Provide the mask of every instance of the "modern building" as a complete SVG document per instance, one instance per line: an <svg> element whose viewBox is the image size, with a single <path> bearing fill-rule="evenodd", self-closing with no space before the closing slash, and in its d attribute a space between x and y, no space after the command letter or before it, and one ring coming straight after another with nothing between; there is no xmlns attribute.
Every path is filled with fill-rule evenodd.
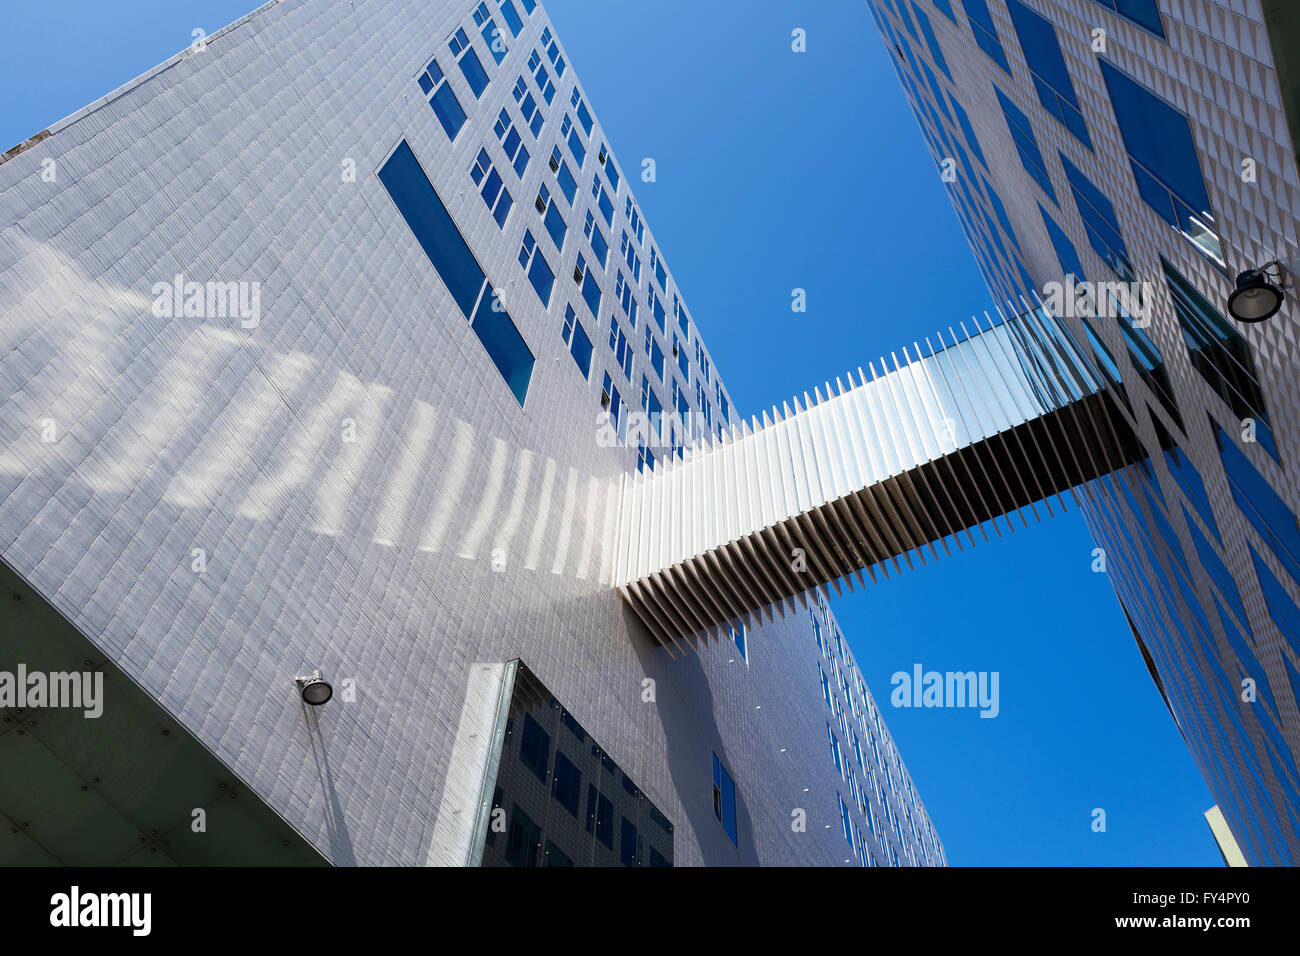
<svg viewBox="0 0 1300 956"><path fill-rule="evenodd" d="M98 718L31 693L0 698L0 807L3 863L668 864L942 865L944 850L821 592L814 590L664 639L616 590L624 486L735 432L739 417L631 185L544 10L532 0L276 0L0 156L0 566L9 600L0 623L0 675L63 675L64 688L102 688Z"/></svg>
<svg viewBox="0 0 1300 956"><path fill-rule="evenodd" d="M1300 182L1296 164L1300 111L1295 71L1298 20L1289 5L1262 0L869 0L870 8L994 298L1017 312L1042 298L1110 386L1119 423L1143 446L1134 463L1083 485L1085 513L1148 668L1244 856L1251 865L1300 863L1300 524L1300 434L1294 285L1280 311L1257 322L1236 320L1227 305L1239 273L1264 268L1271 282L1296 267Z"/></svg>

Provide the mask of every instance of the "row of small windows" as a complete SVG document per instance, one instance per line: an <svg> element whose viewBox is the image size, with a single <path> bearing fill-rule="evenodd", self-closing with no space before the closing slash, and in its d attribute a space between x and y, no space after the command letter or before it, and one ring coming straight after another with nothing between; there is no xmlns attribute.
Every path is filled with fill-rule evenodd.
<svg viewBox="0 0 1300 956"><path fill-rule="evenodd" d="M466 114L435 57L421 74L418 82L447 137L453 141L467 120ZM631 284L620 270L616 277L616 298L631 325L635 329L637 302L632 289L641 279L641 256L631 241L644 242L644 225L630 195L624 209L630 227L623 233L620 250L634 278ZM497 226L504 229L515 200L486 149L481 147L468 172ZM554 287L554 270L530 229L525 229L518 259L541 303L548 308ZM572 114L564 114L560 134L579 169L584 166L587 151L578 129L591 136L595 121L576 86L569 97ZM481 96L490 79L466 30L460 27L448 37L448 48L476 98ZM509 166L522 178L532 157L508 108L502 107L493 128ZM592 182L593 203L608 227L613 227L614 200L621 178L606 145L602 144L597 158L613 185L609 188L597 173ZM557 254L562 251L569 227L546 182L541 184L534 202L542 226ZM523 75L518 77L511 92L525 129L538 138L546 120ZM568 306L562 334L585 378L590 376L590 339ZM496 64L501 63L509 49L485 1L474 8L473 19ZM582 299L594 319L598 314L601 295L598 281L580 252L574 274ZM573 204L578 182L556 145L548 161L560 193ZM542 55L533 49L527 67L543 100L549 105L554 100L555 86ZM588 210L583 230L602 269L608 266L608 242ZM562 77L567 65L549 28L544 28L539 41L557 77ZM630 380L633 354L624 337L613 335L611 346L619 366ZM514 36L521 35L523 24L511 0L499 3L503 19ZM651 271L662 291L668 276L656 249L651 249ZM662 349L647 342L647 355L663 381ZM674 336L673 349L684 377L691 378L687 356ZM664 308L650 288L651 311L664 332ZM719 382L714 395L726 421L731 409ZM697 385L697 394L706 422L712 419L707 397ZM688 318L678 304L678 320L689 336ZM705 361L703 373L707 382L711 370ZM536 5L523 4L528 15ZM697 341L697 359L704 356ZM674 399L679 392L674 382Z"/></svg>

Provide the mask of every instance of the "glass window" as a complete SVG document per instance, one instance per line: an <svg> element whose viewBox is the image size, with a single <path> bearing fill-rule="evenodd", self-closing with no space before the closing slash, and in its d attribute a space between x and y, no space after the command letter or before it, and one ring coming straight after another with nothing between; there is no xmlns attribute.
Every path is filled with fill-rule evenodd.
<svg viewBox="0 0 1300 956"><path fill-rule="evenodd" d="M596 224L592 213L588 211L585 218L584 233L591 243L594 252L603 269L607 266L609 247L607 242Z"/></svg>
<svg viewBox="0 0 1300 956"><path fill-rule="evenodd" d="M1148 204L1221 268L1224 260L1214 225L1214 219L1190 125L1185 115L1103 59L1099 62L1140 193Z"/></svg>
<svg viewBox="0 0 1300 956"><path fill-rule="evenodd" d="M562 250L563 244L567 231L567 225L558 207L551 200L551 195L547 186L543 183L540 187L535 203L538 213L542 216L544 225L557 250Z"/></svg>
<svg viewBox="0 0 1300 956"><path fill-rule="evenodd" d="M1277 461L1278 453L1264 409L1264 402L1248 344L1218 310L1162 256L1161 264L1172 295L1173 303L1193 365L1242 423L1249 419L1254 422L1254 439Z"/></svg>
<svg viewBox="0 0 1300 956"><path fill-rule="evenodd" d="M1283 500L1221 428L1215 425L1216 439L1233 498L1243 514L1273 551L1295 581L1300 582L1300 524Z"/></svg>
<svg viewBox="0 0 1300 956"><path fill-rule="evenodd" d="M572 204L576 196L577 186L576 180L561 156L557 147L553 147L553 151L549 164L552 171L556 176L557 182L567 201Z"/></svg>
<svg viewBox="0 0 1300 956"><path fill-rule="evenodd" d="M520 738L520 756L522 761L541 781L545 782L549 764L550 736L530 714L525 713Z"/></svg>
<svg viewBox="0 0 1300 956"><path fill-rule="evenodd" d="M562 750L557 749L551 791L556 801L574 817L578 818L581 790L581 772L569 759Z"/></svg>
<svg viewBox="0 0 1300 956"><path fill-rule="evenodd" d="M456 58L462 72L476 98L480 97L488 84L489 78L464 29L460 28L448 40L449 49Z"/></svg>
<svg viewBox="0 0 1300 956"><path fill-rule="evenodd" d="M589 378L593 348L591 341L570 305L566 305L565 322L562 331L562 338L569 347L572 357L585 378Z"/></svg>
<svg viewBox="0 0 1300 956"><path fill-rule="evenodd" d="M1027 117L999 90L995 90L1010 132L1023 166L1043 191L1055 203L1056 197L1031 125Z"/></svg>
<svg viewBox="0 0 1300 956"><path fill-rule="evenodd" d="M1062 165L1090 244L1100 257L1123 279L1130 282L1135 278L1113 206L1109 200L1065 155L1060 154Z"/></svg>
<svg viewBox="0 0 1300 956"><path fill-rule="evenodd" d="M592 194L596 200L598 208L607 225L611 227L614 209L608 191L604 186L598 175L593 181Z"/></svg>
<svg viewBox="0 0 1300 956"><path fill-rule="evenodd" d="M565 140L579 168L585 164L586 149L570 116L566 113L562 122L561 135Z"/></svg>
<svg viewBox="0 0 1300 956"><path fill-rule="evenodd" d="M713 757L713 799L715 816L722 826L724 831L734 845L738 845L736 814L736 801L735 786L731 776L714 752Z"/></svg>
<svg viewBox="0 0 1300 956"><path fill-rule="evenodd" d="M506 156L518 176L522 177L527 167L530 156L506 109L502 107L494 127L495 132L499 139Z"/></svg>
<svg viewBox="0 0 1300 956"><path fill-rule="evenodd" d="M528 89L523 77L519 76L513 89L512 94L515 101L519 106L524 122L535 137L539 134L544 122L544 118L531 93Z"/></svg>
<svg viewBox="0 0 1300 956"><path fill-rule="evenodd" d="M1164 40L1165 34L1157 6L1156 0L1094 0L1135 23L1146 28Z"/></svg>
<svg viewBox="0 0 1300 956"><path fill-rule="evenodd" d="M952 77L947 65L941 48L933 31L931 23L928 17L917 5L911 4L911 11L923 35L932 58L936 65L952 82Z"/></svg>
<svg viewBox="0 0 1300 956"><path fill-rule="evenodd" d="M514 36L518 37L523 28L522 20L512 0L500 0L499 5L502 15Z"/></svg>
<svg viewBox="0 0 1300 956"><path fill-rule="evenodd" d="M593 127L593 120L581 95L576 86L571 93L571 103L580 122L587 135L591 134Z"/></svg>
<svg viewBox="0 0 1300 956"><path fill-rule="evenodd" d="M1016 0L1007 0L1008 9L1028 65L1037 96L1045 109L1070 130L1074 136L1091 150L1091 143L1070 76L1054 29L1050 21Z"/></svg>
<svg viewBox="0 0 1300 956"><path fill-rule="evenodd" d="M548 105L553 101L556 90L549 73L537 51L533 50L527 62L528 69L532 72L538 88Z"/></svg>
<svg viewBox="0 0 1300 956"><path fill-rule="evenodd" d="M1005 71L1010 73L1009 65L1000 41L991 15L988 8L986 0L963 0L963 4L970 22L977 45Z"/></svg>
<svg viewBox="0 0 1300 956"><path fill-rule="evenodd" d="M470 170L471 179L480 189L481 196L499 227L503 227L513 203L513 201L500 176L493 166L486 150L481 148Z"/></svg>
<svg viewBox="0 0 1300 956"><path fill-rule="evenodd" d="M1049 213L1039 203L1039 209L1053 247L1057 255L1064 276L1074 275L1080 282L1086 279L1085 275L1073 244Z"/></svg>
<svg viewBox="0 0 1300 956"><path fill-rule="evenodd" d="M575 282L579 284L583 300L593 317L598 316L601 293L599 284L595 276L589 268L584 256L580 252L575 266L574 277Z"/></svg>
<svg viewBox="0 0 1300 956"><path fill-rule="evenodd" d="M430 105L449 139L453 140L465 122L466 115L435 59L431 61L418 79L422 90L429 98Z"/></svg>
<svg viewBox="0 0 1300 956"><path fill-rule="evenodd" d="M519 263L526 271L529 281L544 306L548 306L554 282L554 273L539 249L533 235L526 229L518 258Z"/></svg>
<svg viewBox="0 0 1300 956"><path fill-rule="evenodd" d="M481 2L474 10L473 17L476 25L480 26L480 32L495 62L499 65L508 51L504 38L492 17L488 13L486 2Z"/></svg>

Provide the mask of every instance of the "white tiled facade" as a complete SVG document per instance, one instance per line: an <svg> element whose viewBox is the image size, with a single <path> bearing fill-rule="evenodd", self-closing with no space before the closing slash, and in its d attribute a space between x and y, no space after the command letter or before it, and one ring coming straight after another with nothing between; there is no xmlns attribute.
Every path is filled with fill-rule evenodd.
<svg viewBox="0 0 1300 956"><path fill-rule="evenodd" d="M1300 787L1294 755L1300 750L1300 637L1288 615L1300 601L1300 586L1286 567L1300 504L1300 401L1298 397L1295 289L1278 315L1257 325L1231 323L1247 343L1278 453L1276 461L1255 441L1242 440L1244 424L1192 363L1161 263L1161 255L1223 314L1235 274L1274 259L1296 267L1300 180L1263 8L1257 0L1180 0L1119 4L1119 9L1158 8L1159 30L1149 29L1095 0L1023 0L1023 6L1051 23L1091 141L1091 149L1040 103L1012 14L1014 0L986 0L1008 67L1005 71L975 40L984 0L869 0L873 13L937 163L957 159L950 194L995 298L1019 300L1072 272L1059 258L1039 207L1062 228L1089 280L1116 280L1091 243L1060 157L1077 166L1113 206L1133 270L1154 298L1148 334L1161 353L1182 424L1173 418L1137 369L1115 318L1094 325L1118 365L1129 407L1118 406L1151 452L1148 474L1135 467L1087 489L1089 523L1109 559L1107 569L1173 717L1251 865L1300 863ZM1223 270L1155 212L1139 192L1100 63L1109 63L1187 117L1223 251ZM1244 518L1243 505L1271 494L1233 496L1215 425L1280 499L1264 531ZM1049 196L1022 163L994 89L1000 90L1029 119L1055 196ZM1151 420L1158 419L1202 478L1218 536L1172 475ZM1271 605L1252 551L1276 581ZM927 20L948 70L939 66L921 20ZM1207 542L1212 555L1200 557L1189 525ZM1089 350L1080 318L1070 321L1083 349ZM952 103L966 111L970 128L964 131ZM1215 581L1216 560L1227 570Z"/></svg>
<svg viewBox="0 0 1300 956"><path fill-rule="evenodd" d="M604 133L591 131L561 254L554 252L533 203L546 168L577 82L572 64L561 75L540 40L548 18L515 0L523 32L510 32L498 0L486 4L509 50L497 65L473 17L474 1L286 0L271 3L57 125L0 166L0 556L334 864L440 864L465 858L458 819L475 812L480 781L453 774L456 748L486 732L474 665L521 658L674 823L676 864L937 864L945 860L934 830L828 611L817 604L748 632L748 661L725 639L675 657L654 643L610 587L621 481L638 466L636 442L610 448L597 440L603 374L608 370L626 406L639 410L648 326L694 413L707 397L711 428L727 423L715 370L704 381L693 320L674 314L672 276L664 279L665 333L650 314L652 232L640 239L632 381L624 378L607 344L629 192L627 169L617 192L598 322L585 312L572 276L579 250L594 258L582 230ZM375 174L402 140L408 142L536 359L524 403L518 404ZM179 275L192 282L259 283L258 316L159 317L154 287ZM521 183L492 128L503 105L522 126L512 89L520 76L545 115ZM450 142L416 79L435 55L469 120ZM482 147L502 174L515 205L499 228L468 173ZM733 846L713 813L711 766L715 752L736 781L739 837ZM525 227L544 245L556 283L544 310L517 260ZM491 80L476 100L447 45L463 26ZM595 346L587 381L560 335L571 303ZM331 703L308 712L293 679L320 667L336 689ZM536 49L558 90L548 106L526 61ZM827 734L863 754L837 773ZM673 332L687 351L689 378L673 363ZM663 407L673 407L672 386L649 373ZM844 838L839 798L849 806L853 845ZM838 680L829 708L818 671Z"/></svg>

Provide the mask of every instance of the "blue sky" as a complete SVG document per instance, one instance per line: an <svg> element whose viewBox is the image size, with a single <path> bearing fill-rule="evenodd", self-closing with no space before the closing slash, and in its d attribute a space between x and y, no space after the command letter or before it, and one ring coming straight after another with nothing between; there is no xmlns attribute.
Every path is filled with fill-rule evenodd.
<svg viewBox="0 0 1300 956"><path fill-rule="evenodd" d="M990 299L866 7L858 0L765 2L660 0L549 0L546 5L584 87L740 411L752 414L989 307ZM1074 511L833 601L843 628L954 864L1217 865L1221 862L1201 813L1213 802L1146 671L1106 578L1090 571L1092 543L1080 516ZM196 26L210 33L254 8L256 0L124 0L10 4L0 46L7 67L0 150L10 147L186 47ZM990 721L972 711L889 708L891 674L917 663L934 670L999 671L1001 713ZM656 160L657 182L635 182L644 157ZM796 26L807 31L807 53L792 53L789 34ZM791 313L794 288L806 289L808 313ZM1091 810L1107 811L1107 832L1091 832Z"/></svg>

